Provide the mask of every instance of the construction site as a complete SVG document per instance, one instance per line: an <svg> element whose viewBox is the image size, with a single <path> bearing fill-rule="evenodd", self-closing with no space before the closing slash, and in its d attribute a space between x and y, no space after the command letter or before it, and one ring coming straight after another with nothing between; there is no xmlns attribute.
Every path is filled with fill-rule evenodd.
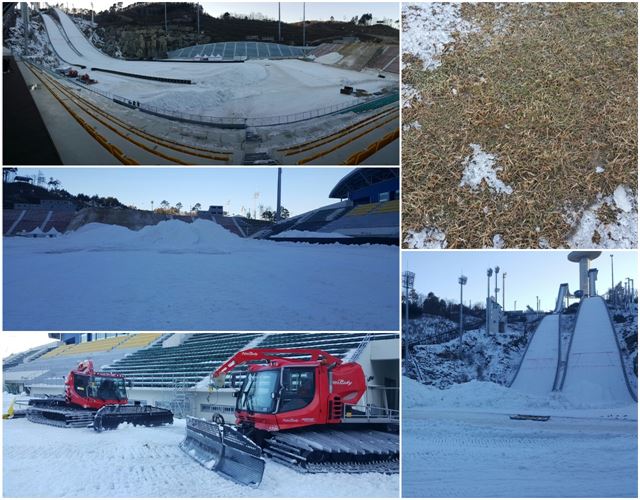
<svg viewBox="0 0 640 500"><path fill-rule="evenodd" d="M3 475L5 496L116 497L204 497L215 491L217 497L342 496L346 486L364 496L391 497L399 496L399 337L398 333L332 334L323 333L115 334L49 334L50 341L3 358L4 391L3 406L4 420ZM78 481L46 465L52 455L90 461L93 467L106 472Z"/></svg>
<svg viewBox="0 0 640 500"><path fill-rule="evenodd" d="M398 29L377 29L384 35L351 36L347 27L340 35L308 42L304 33L302 45L278 43L283 35L273 32L271 37L243 34L247 39L192 45L166 51L152 58L130 58L109 56L94 46L99 22L71 16L62 9L4 2L5 33L4 112L4 163L14 165L135 165L246 164L329 165L344 164L397 165L399 161L399 56ZM19 138L36 137L43 147L31 150ZM184 4L200 15L200 4ZM280 22L268 24L269 29L280 30ZM303 32L311 21L303 21L298 29ZM290 32L293 26L282 23ZM123 34L130 27L122 25Z"/></svg>
<svg viewBox="0 0 640 500"><path fill-rule="evenodd" d="M479 308L460 310L460 325L450 317L428 315L409 322L404 330L405 356L403 392L403 431L405 437L403 453L403 495L410 497L433 496L555 497L637 497L637 292L634 286L634 274L609 288L606 293L598 293L598 271L610 264L601 261L599 251L573 251L564 256L578 271L578 288L565 274L555 297L536 297L548 307L537 305L524 311L503 308L499 301L498 268L487 274L487 303L483 314ZM465 469L464 481L455 472L454 464ZM424 476L423 470L430 467L435 481ZM611 255L612 272L614 260L621 259L620 253ZM460 278L461 289L468 283ZM430 459L437 452L438 460Z"/></svg>

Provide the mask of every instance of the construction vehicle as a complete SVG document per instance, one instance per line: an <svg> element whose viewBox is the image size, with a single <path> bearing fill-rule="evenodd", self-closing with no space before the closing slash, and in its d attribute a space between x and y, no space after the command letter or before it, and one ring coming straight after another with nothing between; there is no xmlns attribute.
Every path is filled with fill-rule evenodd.
<svg viewBox="0 0 640 500"><path fill-rule="evenodd" d="M77 78L78 81L86 85L89 85L98 83L97 80L91 78L89 74L86 73Z"/></svg>
<svg viewBox="0 0 640 500"><path fill-rule="evenodd" d="M119 374L95 372L91 359L80 363L65 378L65 396L52 396L30 399L26 411L27 419L32 422L62 427L91 427L98 432L117 428L120 423L130 423L134 425L155 426L173 423L173 413L169 410L148 405L143 405L139 402L129 403L127 398L125 377Z"/></svg>
<svg viewBox="0 0 640 500"><path fill-rule="evenodd" d="M240 351L220 366L211 376L214 386L223 388L225 375L240 365L249 365L240 389L234 393L236 426L225 424L222 415L216 414L212 422L187 416L187 435L180 448L206 467L244 485L259 486L265 466L263 456L302 472L312 473L329 472L361 473L366 472L397 473L399 456L398 411L357 404L368 391L363 368L356 362L346 362L324 351L315 349L255 349Z"/></svg>

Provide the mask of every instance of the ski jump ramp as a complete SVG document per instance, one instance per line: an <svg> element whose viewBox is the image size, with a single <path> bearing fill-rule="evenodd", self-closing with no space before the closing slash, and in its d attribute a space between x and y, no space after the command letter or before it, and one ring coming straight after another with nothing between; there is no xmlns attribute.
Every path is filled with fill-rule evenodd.
<svg viewBox="0 0 640 500"><path fill-rule="evenodd" d="M541 396L545 396L553 390L559 363L559 314L552 314L543 318L534 333L526 349L522 360L510 387L522 392Z"/></svg>
<svg viewBox="0 0 640 500"><path fill-rule="evenodd" d="M632 390L622 363L622 357L606 303L601 297L596 296L583 299L578 315L573 336L569 345L565 376L561 388L562 392L573 401L591 403L633 404L637 397Z"/></svg>

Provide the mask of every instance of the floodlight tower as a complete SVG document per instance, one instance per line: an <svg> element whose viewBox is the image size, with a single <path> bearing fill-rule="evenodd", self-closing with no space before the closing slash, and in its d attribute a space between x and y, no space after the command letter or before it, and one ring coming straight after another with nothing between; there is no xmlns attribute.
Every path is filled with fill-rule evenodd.
<svg viewBox="0 0 640 500"><path fill-rule="evenodd" d="M402 285L405 291L405 325L404 336L403 343L404 341L405 361L405 373L406 371L406 364L408 361L408 353L409 355L408 346L409 318L409 300L410 292L413 290L415 277L415 273L408 271L404 271L402 275Z"/></svg>
<svg viewBox="0 0 640 500"><path fill-rule="evenodd" d="M499 290L498 285L498 279L500 268L499 266L496 266L494 271L495 275L495 302L498 303L498 294Z"/></svg>
<svg viewBox="0 0 640 500"><path fill-rule="evenodd" d="M462 275L458 278L458 282L460 285L460 297L459 320L459 327L460 331L459 344L460 351L462 351L462 342L464 329L463 324L463 287L467 282L467 276Z"/></svg>
<svg viewBox="0 0 640 500"><path fill-rule="evenodd" d="M278 42L281 42L281 2L278 2Z"/></svg>
<svg viewBox="0 0 640 500"><path fill-rule="evenodd" d="M165 30L165 34L168 34L168 30L167 11L167 4L168 3L164 2L164 18Z"/></svg>
<svg viewBox="0 0 640 500"><path fill-rule="evenodd" d="M579 277L580 289L585 297L589 296L589 272L591 261L602 255L600 251L573 251L568 254L568 260L572 262L579 263Z"/></svg>

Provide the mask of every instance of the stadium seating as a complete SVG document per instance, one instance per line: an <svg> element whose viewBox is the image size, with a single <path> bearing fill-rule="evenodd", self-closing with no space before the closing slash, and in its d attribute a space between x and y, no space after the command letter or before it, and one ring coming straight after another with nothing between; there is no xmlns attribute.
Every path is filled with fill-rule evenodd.
<svg viewBox="0 0 640 500"><path fill-rule="evenodd" d="M66 230L71 220L76 213L72 211L51 211L44 209L29 209L25 210L17 209L5 209L3 212L3 234L8 236L11 229L11 236L23 232L27 233L39 227L46 233L53 228L62 233Z"/></svg>
<svg viewBox="0 0 640 500"><path fill-rule="evenodd" d="M296 58L303 57L306 51L304 48L274 43L256 42L245 41L247 42L225 42L202 44L188 47L168 52L168 59L183 59L206 58L227 60L248 59L287 58Z"/></svg>
<svg viewBox="0 0 640 500"><path fill-rule="evenodd" d="M115 346L116 349L124 349L141 348L146 347L160 338L164 335L161 333L142 333L128 336L123 342Z"/></svg>

